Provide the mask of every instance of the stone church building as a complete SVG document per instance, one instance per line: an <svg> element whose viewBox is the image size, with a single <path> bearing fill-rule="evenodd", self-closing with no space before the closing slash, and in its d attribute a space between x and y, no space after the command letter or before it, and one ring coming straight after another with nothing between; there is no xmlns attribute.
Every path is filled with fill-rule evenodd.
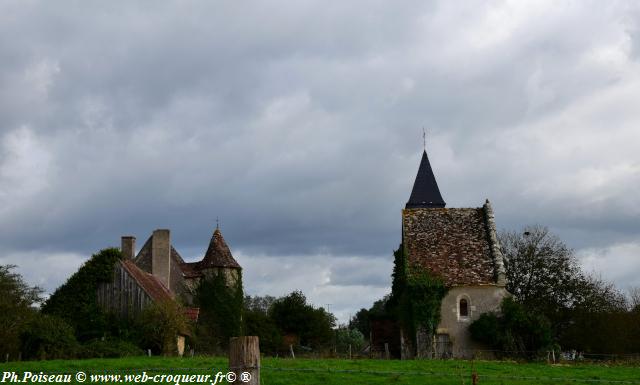
<svg viewBox="0 0 640 385"><path fill-rule="evenodd" d="M233 257L220 231L217 227L212 236L207 249L202 259L196 262L185 262L171 242L170 229L155 229L136 256L136 238L132 236L122 236L121 241L122 260L116 262L112 281L99 284L97 292L97 303L104 309L124 317L135 316L151 303L166 301L180 301L185 307L186 314L194 323L198 320L199 309L193 307L193 296L201 279L215 275L224 274L229 285L234 284L240 276L241 267ZM184 335L177 337L178 353L182 355L184 348Z"/></svg>
<svg viewBox="0 0 640 385"><path fill-rule="evenodd" d="M440 358L473 356L474 350L483 348L471 340L468 328L471 323L484 313L498 310L502 299L507 296L504 264L497 237L493 210L488 199L480 208L447 208L439 189L427 155L424 151L410 197L402 213L402 242L409 267L417 266L442 279L449 290L441 303L441 318L434 337L417 332L415 355L419 357L434 357Z"/></svg>

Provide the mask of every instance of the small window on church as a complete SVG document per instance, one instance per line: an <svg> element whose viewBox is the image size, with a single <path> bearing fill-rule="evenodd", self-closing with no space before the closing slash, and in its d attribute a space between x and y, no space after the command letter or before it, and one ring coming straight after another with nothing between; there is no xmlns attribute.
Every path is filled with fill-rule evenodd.
<svg viewBox="0 0 640 385"><path fill-rule="evenodd" d="M467 299L463 298L459 300L459 316L462 317L468 317L469 315L469 308Z"/></svg>

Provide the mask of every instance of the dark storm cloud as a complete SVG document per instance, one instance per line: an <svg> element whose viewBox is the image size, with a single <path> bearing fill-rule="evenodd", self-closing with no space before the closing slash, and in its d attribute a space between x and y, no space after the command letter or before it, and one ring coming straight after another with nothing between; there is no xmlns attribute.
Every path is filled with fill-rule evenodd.
<svg viewBox="0 0 640 385"><path fill-rule="evenodd" d="M358 271L360 260L389 261L400 240L400 211L410 192L421 152L421 126L428 127L428 152L444 197L450 207L480 206L486 197L493 201L499 227L515 230L528 223L549 225L593 267L616 252L629 256L638 251L640 164L637 152L639 112L638 6L629 1L606 7L598 3L563 4L536 2L458 4L447 2L389 4L385 2L330 4L323 2L157 2L145 4L19 1L0 4L0 253L0 261L22 264L33 279L51 289L87 255L104 246L117 245L120 235L131 232L143 241L154 228L171 227L173 241L188 258L201 257L217 217L233 250L245 258L245 270L268 270L294 258L299 270L314 266L326 279L295 278L281 282L269 275L248 288L257 292L283 292L303 284L318 303L338 296L345 286L361 288L366 304L389 279L390 269L376 262ZM58 273L38 271L38 260L57 261ZM609 277L623 285L640 283L613 269ZM345 315L354 304L345 302L334 309Z"/></svg>

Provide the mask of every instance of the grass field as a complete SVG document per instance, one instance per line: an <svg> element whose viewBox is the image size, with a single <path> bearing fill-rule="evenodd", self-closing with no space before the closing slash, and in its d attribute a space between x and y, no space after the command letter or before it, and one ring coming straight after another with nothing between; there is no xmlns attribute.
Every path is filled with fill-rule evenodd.
<svg viewBox="0 0 640 385"><path fill-rule="evenodd" d="M459 360L437 361L409 361L310 359L287 359L265 358L262 362L261 376L262 384L297 384L304 385L327 384L345 385L358 384L471 384L472 369L477 372L480 384L640 384L640 365L590 364L550 365L539 363L520 363L500 361L463 361ZM134 357L136 358L27 362L0 363L0 372L16 372L75 373L80 370L90 374L114 373L119 374L141 374L144 370L149 374L210 374L218 371L227 372L227 359L222 357L170 358L154 357ZM84 383L91 383L88 378Z"/></svg>

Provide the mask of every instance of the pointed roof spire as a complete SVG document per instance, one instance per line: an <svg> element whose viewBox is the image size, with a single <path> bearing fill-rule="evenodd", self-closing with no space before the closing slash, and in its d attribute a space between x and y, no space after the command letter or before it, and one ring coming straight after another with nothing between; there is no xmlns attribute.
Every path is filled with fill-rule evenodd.
<svg viewBox="0 0 640 385"><path fill-rule="evenodd" d="M406 208L444 208L446 205L441 195L434 175L425 149L423 153L421 161L411 194L410 198L405 207Z"/></svg>
<svg viewBox="0 0 640 385"><path fill-rule="evenodd" d="M221 233L220 229L217 227L214 232L204 258L200 262L200 268L213 267L223 267L240 268L240 266L234 258Z"/></svg>

